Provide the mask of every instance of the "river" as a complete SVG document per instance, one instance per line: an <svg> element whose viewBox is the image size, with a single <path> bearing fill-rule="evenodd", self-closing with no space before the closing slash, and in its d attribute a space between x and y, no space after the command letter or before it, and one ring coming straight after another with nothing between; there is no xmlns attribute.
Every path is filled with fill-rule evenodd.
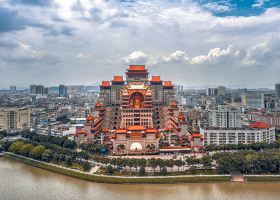
<svg viewBox="0 0 280 200"><path fill-rule="evenodd" d="M177 200L181 199L200 200L244 200L280 200L280 182L257 182L235 183L228 182L218 183L192 183L178 184L156 185L147 184L131 185L104 184L89 182L61 175L17 162L4 158L0 158L0 200L83 200L158 200Z"/></svg>

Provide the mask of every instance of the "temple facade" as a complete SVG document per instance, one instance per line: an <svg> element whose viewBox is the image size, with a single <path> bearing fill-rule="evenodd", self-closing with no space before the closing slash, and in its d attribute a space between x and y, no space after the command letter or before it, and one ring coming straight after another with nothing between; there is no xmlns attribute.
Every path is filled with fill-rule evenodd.
<svg viewBox="0 0 280 200"><path fill-rule="evenodd" d="M159 152L160 144L159 142L161 138L168 140L167 134L169 138L169 145L172 137L176 138L183 137L187 137L187 125L183 116L179 114L179 109L175 100L174 86L171 81L165 81L161 80L160 76L153 76L149 78L149 72L144 65L130 65L126 72L126 77L120 76L114 76L112 81L102 81L100 88L100 95L96 104L94 116L89 116L84 129L77 132L77 138L79 138L79 134L83 134L83 138L88 138L80 141L94 141L98 140L110 143L113 152L117 154L130 154L155 153Z"/></svg>

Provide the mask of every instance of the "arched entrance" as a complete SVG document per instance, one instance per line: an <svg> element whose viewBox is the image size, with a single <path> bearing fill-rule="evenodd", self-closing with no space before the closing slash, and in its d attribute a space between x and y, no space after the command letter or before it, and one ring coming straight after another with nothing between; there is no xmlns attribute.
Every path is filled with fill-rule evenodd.
<svg viewBox="0 0 280 200"><path fill-rule="evenodd" d="M144 105L144 97L142 93L139 92L135 92L131 94L130 99L130 108L137 108L135 109L142 108Z"/></svg>
<svg viewBox="0 0 280 200"><path fill-rule="evenodd" d="M130 152L133 153L140 153L141 152L143 148L142 149L142 144L138 142L133 142L130 147Z"/></svg>

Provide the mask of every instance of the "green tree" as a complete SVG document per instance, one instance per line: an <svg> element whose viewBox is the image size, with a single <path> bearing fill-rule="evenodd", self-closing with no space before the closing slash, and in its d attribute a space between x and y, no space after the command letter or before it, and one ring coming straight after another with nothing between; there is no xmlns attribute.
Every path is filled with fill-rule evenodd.
<svg viewBox="0 0 280 200"><path fill-rule="evenodd" d="M109 164L106 168L106 173L110 175L114 173L114 171L113 167L110 165Z"/></svg>
<svg viewBox="0 0 280 200"><path fill-rule="evenodd" d="M162 167L161 171L161 175L166 176L168 174L167 169L167 167L163 166L165 167Z"/></svg>
<svg viewBox="0 0 280 200"><path fill-rule="evenodd" d="M20 151L21 147L26 143L19 141L17 141L13 143L12 144L9 148L8 151L18 154L20 153Z"/></svg>
<svg viewBox="0 0 280 200"><path fill-rule="evenodd" d="M89 171L91 168L91 166L89 162L86 161L82 163L83 170L85 171Z"/></svg>
<svg viewBox="0 0 280 200"><path fill-rule="evenodd" d="M141 176L145 176L145 167L144 166L140 166L139 172L138 175Z"/></svg>
<svg viewBox="0 0 280 200"><path fill-rule="evenodd" d="M184 162L181 160L179 159L174 161L174 165L178 167L178 172L179 170L179 168L183 166Z"/></svg>
<svg viewBox="0 0 280 200"><path fill-rule="evenodd" d="M207 169L212 167L212 161L211 156L207 155L204 155L201 159L201 163L203 166L203 167Z"/></svg>
<svg viewBox="0 0 280 200"><path fill-rule="evenodd" d="M45 151L42 155L42 160L49 162L53 159L53 152L52 151L48 149L48 150Z"/></svg>
<svg viewBox="0 0 280 200"><path fill-rule="evenodd" d="M70 156L66 158L65 162L66 166L70 167L71 165L72 167L73 162L72 158Z"/></svg>
<svg viewBox="0 0 280 200"><path fill-rule="evenodd" d="M33 150L34 146L31 144L25 144L19 149L19 153L24 156L29 156L30 152Z"/></svg>
<svg viewBox="0 0 280 200"><path fill-rule="evenodd" d="M36 159L40 159L39 160L42 158L42 154L46 151L46 149L43 145L39 145L35 147L31 150L30 155L32 157Z"/></svg>
<svg viewBox="0 0 280 200"><path fill-rule="evenodd" d="M158 165L157 159L153 158L152 158L148 160L148 166L150 166L153 170L155 175L155 170Z"/></svg>

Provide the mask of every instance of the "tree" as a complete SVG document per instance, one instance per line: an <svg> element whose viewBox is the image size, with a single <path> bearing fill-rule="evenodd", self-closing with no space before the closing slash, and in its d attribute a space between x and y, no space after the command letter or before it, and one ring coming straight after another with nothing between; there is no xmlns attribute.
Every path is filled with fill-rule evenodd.
<svg viewBox="0 0 280 200"><path fill-rule="evenodd" d="M9 148L8 151L18 154L20 153L19 150L20 152L20 148L26 143L19 141L17 141L13 143L12 144Z"/></svg>
<svg viewBox="0 0 280 200"><path fill-rule="evenodd" d="M66 166L68 166L68 167L72 166L73 161L71 157L67 157L65 161Z"/></svg>
<svg viewBox="0 0 280 200"><path fill-rule="evenodd" d="M54 153L50 150L46 150L42 155L42 160L44 160L48 162L51 161L53 157L52 153Z"/></svg>
<svg viewBox="0 0 280 200"><path fill-rule="evenodd" d="M75 141L69 140L68 139L64 141L66 142L63 143L63 147L73 149L75 149L77 145Z"/></svg>
<svg viewBox="0 0 280 200"><path fill-rule="evenodd" d="M179 159L174 161L174 165L178 167L178 172L179 170L179 169L182 165L183 167L184 162L181 160Z"/></svg>
<svg viewBox="0 0 280 200"><path fill-rule="evenodd" d="M168 174L167 169L166 167L162 167L161 171L161 175L166 176Z"/></svg>
<svg viewBox="0 0 280 200"><path fill-rule="evenodd" d="M32 149L31 153L30 151L30 156L36 159L40 159L39 160L42 158L42 154L46 151L46 149L43 145L39 145Z"/></svg>
<svg viewBox="0 0 280 200"><path fill-rule="evenodd" d="M174 160L172 159L168 159L170 160L166 160L166 166L170 168L172 172L172 168L174 167Z"/></svg>
<svg viewBox="0 0 280 200"><path fill-rule="evenodd" d="M113 167L110 165L109 164L106 168L106 173L110 175L114 173L114 171Z"/></svg>
<svg viewBox="0 0 280 200"><path fill-rule="evenodd" d="M33 150L34 146L31 144L25 144L19 149L19 153L24 156L29 156L30 152Z"/></svg>
<svg viewBox="0 0 280 200"><path fill-rule="evenodd" d="M86 161L82 163L83 170L85 171L89 171L91 168L91 166L89 162Z"/></svg>
<svg viewBox="0 0 280 200"><path fill-rule="evenodd" d="M157 159L153 158L152 158L148 160L148 164L153 170L155 175L155 170L158 165Z"/></svg>
<svg viewBox="0 0 280 200"><path fill-rule="evenodd" d="M138 174L140 176L145 176L145 167L143 166L141 166Z"/></svg>
<svg viewBox="0 0 280 200"><path fill-rule="evenodd" d="M196 174L197 172L197 167L195 166L191 166L190 169L190 173L192 174Z"/></svg>
<svg viewBox="0 0 280 200"><path fill-rule="evenodd" d="M132 168L134 164L132 160L133 159L128 158L127 161L127 165L130 169L130 174L131 172L131 168Z"/></svg>
<svg viewBox="0 0 280 200"><path fill-rule="evenodd" d="M201 163L203 166L203 167L207 169L212 167L212 161L211 156L207 155L204 155L201 159Z"/></svg>

